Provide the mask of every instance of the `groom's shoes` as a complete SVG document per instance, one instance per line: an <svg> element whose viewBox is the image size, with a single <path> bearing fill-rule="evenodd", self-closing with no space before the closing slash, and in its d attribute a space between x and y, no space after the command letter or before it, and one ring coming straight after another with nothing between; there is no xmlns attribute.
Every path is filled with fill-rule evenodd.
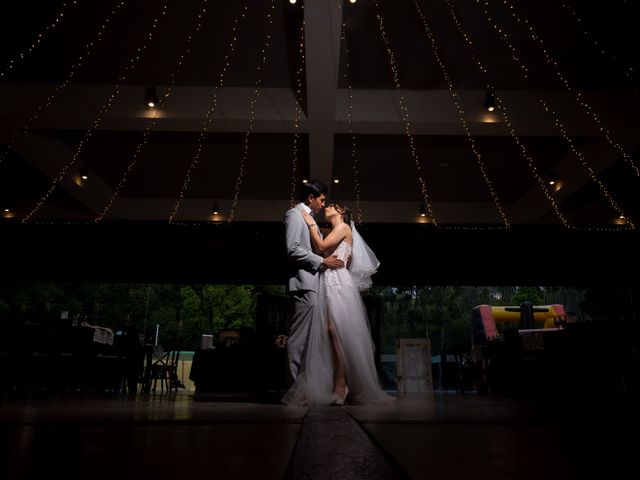
<svg viewBox="0 0 640 480"><path fill-rule="evenodd" d="M333 395L333 399L330 405L342 406L345 402L348 395L349 391L348 387L345 386L345 391L343 396L342 397L338 396L334 391Z"/></svg>

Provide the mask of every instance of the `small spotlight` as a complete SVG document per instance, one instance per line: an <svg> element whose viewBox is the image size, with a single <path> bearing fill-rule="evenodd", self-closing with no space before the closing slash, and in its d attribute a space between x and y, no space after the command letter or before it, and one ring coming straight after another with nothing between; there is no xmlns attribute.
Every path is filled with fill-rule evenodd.
<svg viewBox="0 0 640 480"><path fill-rule="evenodd" d="M147 87L145 91L144 103L145 107L152 109L157 107L159 100L157 95L157 91L156 87Z"/></svg>
<svg viewBox="0 0 640 480"><path fill-rule="evenodd" d="M495 109L495 99L494 94L492 91L488 91L486 95L486 98L484 104L484 108L490 112L493 112Z"/></svg>
<svg viewBox="0 0 640 480"><path fill-rule="evenodd" d="M308 180L306 179L304 179L302 180L303 184L309 183L308 182Z"/></svg>
<svg viewBox="0 0 640 480"><path fill-rule="evenodd" d="M424 205L425 204L420 204L419 211L420 218L421 217L426 217L426 209Z"/></svg>
<svg viewBox="0 0 640 480"><path fill-rule="evenodd" d="M350 0L348 1L352 4L355 4L357 0Z"/></svg>
<svg viewBox="0 0 640 480"><path fill-rule="evenodd" d="M213 212L212 210L213 215L219 215L219 206L217 200L213 205Z"/></svg>
<svg viewBox="0 0 640 480"><path fill-rule="evenodd" d="M336 178L336 179L333 180L334 183L337 184L341 181L340 180Z"/></svg>
<svg viewBox="0 0 640 480"><path fill-rule="evenodd" d="M289 0L290 5L291 4L294 4L298 1L296 0Z"/></svg>
<svg viewBox="0 0 640 480"><path fill-rule="evenodd" d="M8 208L4 208L4 212L7 213L9 213L11 210Z"/></svg>
<svg viewBox="0 0 640 480"><path fill-rule="evenodd" d="M83 165L79 167L78 172L82 180L87 180L89 175L88 168L86 165Z"/></svg>
<svg viewBox="0 0 640 480"><path fill-rule="evenodd" d="M552 187L553 191L558 191L562 186L560 179L560 177L555 169L551 169L549 172L544 175L549 186Z"/></svg>
<svg viewBox="0 0 640 480"><path fill-rule="evenodd" d="M624 220L625 220L625 216L624 215L620 215L619 218L619 219Z"/></svg>

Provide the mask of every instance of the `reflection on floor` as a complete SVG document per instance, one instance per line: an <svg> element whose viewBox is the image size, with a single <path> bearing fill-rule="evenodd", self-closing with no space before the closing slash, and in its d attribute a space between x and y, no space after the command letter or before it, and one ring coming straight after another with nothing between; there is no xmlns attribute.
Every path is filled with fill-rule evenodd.
<svg viewBox="0 0 640 480"><path fill-rule="evenodd" d="M14 400L0 404L0 479L39 478L98 479L154 477L166 478L178 475L195 475L217 479L346 478L397 478L550 479L587 478L597 474L606 479L637 468L633 463L637 442L624 440L630 434L636 434L639 419L634 407L618 399L606 402L589 399L537 402L487 396L444 394L399 397L392 407L381 408L357 406L315 408L309 411L275 404L194 401L192 395L180 394L172 397L140 396L133 398L87 398Z"/></svg>

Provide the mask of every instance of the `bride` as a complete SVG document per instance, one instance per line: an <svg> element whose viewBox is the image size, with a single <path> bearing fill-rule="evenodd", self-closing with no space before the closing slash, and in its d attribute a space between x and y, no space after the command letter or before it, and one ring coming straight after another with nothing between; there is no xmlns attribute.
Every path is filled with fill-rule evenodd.
<svg viewBox="0 0 640 480"><path fill-rule="evenodd" d="M323 239L313 218L305 212L301 212L309 228L311 239L316 251L325 256L333 255L349 264L348 268L324 270L321 274L318 298L308 338L307 348L298 379L282 399L283 403L291 405L325 404L343 405L347 400L357 404L385 404L393 401L381 388L374 362L374 345L371 337L366 310L359 291L371 287L371 277L377 270L379 263L375 255L360 236L351 220L351 211L342 203L330 203L325 210L325 218L331 225L331 232Z"/></svg>

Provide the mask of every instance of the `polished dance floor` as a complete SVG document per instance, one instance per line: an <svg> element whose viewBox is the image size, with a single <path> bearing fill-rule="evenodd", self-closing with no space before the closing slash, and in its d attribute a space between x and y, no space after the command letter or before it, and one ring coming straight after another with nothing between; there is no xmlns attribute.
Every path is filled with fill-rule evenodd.
<svg viewBox="0 0 640 480"><path fill-rule="evenodd" d="M117 478L310 479L363 478L372 479L546 479L619 478L623 473L636 471L638 416L636 404L625 399L577 398L529 400L449 393L398 397L394 406L382 408L360 406L328 407L308 409L287 407L278 404L229 401L195 401L193 395L182 393L171 396L154 395L127 397L45 398L0 402L0 478L113 479Z"/></svg>

